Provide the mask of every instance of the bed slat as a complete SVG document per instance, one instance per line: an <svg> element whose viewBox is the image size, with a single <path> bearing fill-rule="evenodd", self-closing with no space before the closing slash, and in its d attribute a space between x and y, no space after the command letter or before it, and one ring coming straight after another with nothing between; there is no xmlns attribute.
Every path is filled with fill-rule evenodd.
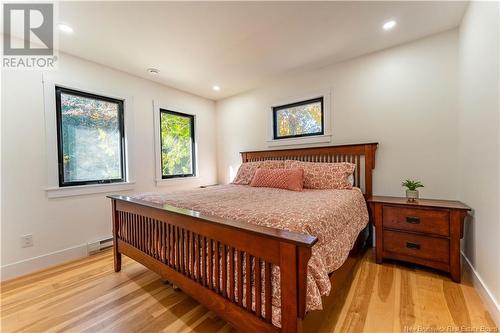
<svg viewBox="0 0 500 333"><path fill-rule="evenodd" d="M229 299L234 302L235 292L234 294L235 289L235 285L234 262L234 249L233 247L229 247L229 287Z"/></svg>
<svg viewBox="0 0 500 333"><path fill-rule="evenodd" d="M246 304L245 306L248 311L252 311L252 298L251 294L252 290L252 279L251 277L252 273L251 266L252 256L247 253L245 255L245 276L246 292L245 296L246 300Z"/></svg>
<svg viewBox="0 0 500 333"><path fill-rule="evenodd" d="M214 276L215 280L214 282L215 286L215 290L218 294L220 291L220 269L219 271L220 263L220 249L219 242L215 241L215 249L214 268L214 272L215 270Z"/></svg>
<svg viewBox="0 0 500 333"><path fill-rule="evenodd" d="M208 283L209 289L213 289L214 288L213 281L213 244L211 239L208 239Z"/></svg>
<svg viewBox="0 0 500 333"><path fill-rule="evenodd" d="M185 231L182 227L181 229L181 259L182 273L185 274L186 274L186 242L187 234L186 236Z"/></svg>
<svg viewBox="0 0 500 333"><path fill-rule="evenodd" d="M225 297L227 297L227 260L226 245L223 244L222 247L222 258L221 256L222 264L222 295Z"/></svg>
<svg viewBox="0 0 500 333"><path fill-rule="evenodd" d="M243 285L242 281L243 281L242 277L243 269L243 261L242 263L243 254L241 251L237 251L237 278L238 301L238 303L240 307L242 306L243 290Z"/></svg>
<svg viewBox="0 0 500 333"><path fill-rule="evenodd" d="M261 263L260 258L256 258L255 263L255 278L254 282L255 294L255 311L258 317L261 318L262 316L261 295Z"/></svg>
<svg viewBox="0 0 500 333"><path fill-rule="evenodd" d="M271 309L272 301L272 297L271 276L271 270L272 268L270 263L266 262L265 263L265 277L264 275L265 283L265 288L264 292L265 296L265 318L267 322L271 323L272 321L272 307Z"/></svg>
<svg viewBox="0 0 500 333"><path fill-rule="evenodd" d="M193 242L194 240L194 269L195 279L198 283L200 280L200 261L199 252L200 254L199 245L199 236L195 232Z"/></svg>

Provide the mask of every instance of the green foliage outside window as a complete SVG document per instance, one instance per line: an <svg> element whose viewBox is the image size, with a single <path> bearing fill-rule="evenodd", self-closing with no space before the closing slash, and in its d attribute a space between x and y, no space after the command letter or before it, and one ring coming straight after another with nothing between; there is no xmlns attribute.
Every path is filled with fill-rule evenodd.
<svg viewBox="0 0 500 333"><path fill-rule="evenodd" d="M308 104L295 106L288 108L281 109L276 111L276 137L282 137L297 136L318 133L322 132L322 105L320 101Z"/></svg>
<svg viewBox="0 0 500 333"><path fill-rule="evenodd" d="M161 155L162 177L194 175L193 166L193 139L194 141L193 124L194 118L191 116L161 110Z"/></svg>
<svg viewBox="0 0 500 333"><path fill-rule="evenodd" d="M89 181L118 179L122 178L121 143L119 116L119 104L92 98L61 92L60 98L61 102L61 128L63 157L62 155L64 183Z"/></svg>

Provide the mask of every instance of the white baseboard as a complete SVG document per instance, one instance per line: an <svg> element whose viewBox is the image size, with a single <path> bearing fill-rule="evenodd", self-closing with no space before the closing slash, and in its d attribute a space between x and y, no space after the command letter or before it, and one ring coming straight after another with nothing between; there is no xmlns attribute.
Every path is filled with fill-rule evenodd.
<svg viewBox="0 0 500 333"><path fill-rule="evenodd" d="M0 280L3 281L24 275L73 260L87 256L87 244L82 244L76 246L39 256L23 260L2 266L0 272Z"/></svg>
<svg viewBox="0 0 500 333"><path fill-rule="evenodd" d="M469 267L472 273L472 282L480 297L486 306L496 325L500 328L500 304L473 266L469 260L462 251L461 253L465 262Z"/></svg>

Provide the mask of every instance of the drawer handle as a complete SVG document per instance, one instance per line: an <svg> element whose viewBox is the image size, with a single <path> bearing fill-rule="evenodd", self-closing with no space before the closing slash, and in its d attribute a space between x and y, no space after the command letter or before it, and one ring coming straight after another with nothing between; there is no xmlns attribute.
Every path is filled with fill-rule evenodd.
<svg viewBox="0 0 500 333"><path fill-rule="evenodd" d="M420 244L416 243L406 242L406 247L410 249L420 250Z"/></svg>
<svg viewBox="0 0 500 333"><path fill-rule="evenodd" d="M409 216L407 217L406 218L406 222L412 224L420 224L420 218L416 216Z"/></svg>

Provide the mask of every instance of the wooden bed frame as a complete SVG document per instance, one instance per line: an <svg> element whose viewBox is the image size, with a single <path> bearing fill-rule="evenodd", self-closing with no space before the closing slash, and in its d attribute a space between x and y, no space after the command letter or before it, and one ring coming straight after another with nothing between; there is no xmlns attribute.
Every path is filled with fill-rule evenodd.
<svg viewBox="0 0 500 333"><path fill-rule="evenodd" d="M328 297L322 297L325 310L306 313L306 286L308 261L317 238L313 236L204 215L195 211L141 201L125 196L110 196L112 203L114 250L114 268L117 273L121 268L121 254L126 255L152 270L175 285L227 321L236 329L246 332L312 332L320 326L322 314L334 308L341 309L354 272L354 268L369 238L368 227L361 233L347 261L331 275L332 291ZM292 159L317 162L333 162L348 161L357 165L354 177L355 186L361 187L366 199L372 195L372 171L375 166L375 153L378 143L368 143L309 148L241 152L242 162L276 159ZM281 306L281 329L272 324L271 308L272 283L270 278L272 266L280 266ZM252 264L262 268L251 269ZM221 265L213 264L220 261Z"/></svg>

